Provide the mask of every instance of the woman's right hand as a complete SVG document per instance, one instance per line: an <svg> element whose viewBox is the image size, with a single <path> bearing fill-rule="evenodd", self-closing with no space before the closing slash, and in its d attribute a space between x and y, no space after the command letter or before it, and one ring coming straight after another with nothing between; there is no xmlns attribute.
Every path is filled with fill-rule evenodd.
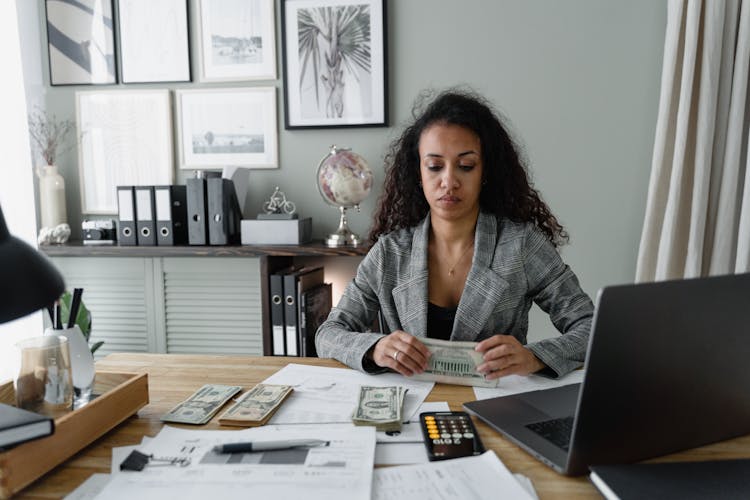
<svg viewBox="0 0 750 500"><path fill-rule="evenodd" d="M376 343L373 353L373 360L378 366L390 368L399 373L405 376L410 376L416 373L421 373L425 371L430 353L427 347L415 337L401 330L396 330L384 337Z"/></svg>

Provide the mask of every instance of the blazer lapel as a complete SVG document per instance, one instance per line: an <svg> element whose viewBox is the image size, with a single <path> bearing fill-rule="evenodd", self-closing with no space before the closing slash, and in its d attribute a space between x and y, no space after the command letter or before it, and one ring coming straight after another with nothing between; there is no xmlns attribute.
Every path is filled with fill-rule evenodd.
<svg viewBox="0 0 750 500"><path fill-rule="evenodd" d="M505 294L509 286L506 280L501 277L491 269L497 240L497 221L496 216L480 212L477 222L475 238L475 249L471 267L458 307L450 340L458 340L475 341L485 329L490 335L492 326L487 323L496 306Z"/></svg>
<svg viewBox="0 0 750 500"><path fill-rule="evenodd" d="M429 226L429 215L418 225L413 234L411 254L409 268L409 275L404 281L394 288L392 293L396 309L404 331L418 337L425 337L427 332L428 276L428 243L430 224Z"/></svg>

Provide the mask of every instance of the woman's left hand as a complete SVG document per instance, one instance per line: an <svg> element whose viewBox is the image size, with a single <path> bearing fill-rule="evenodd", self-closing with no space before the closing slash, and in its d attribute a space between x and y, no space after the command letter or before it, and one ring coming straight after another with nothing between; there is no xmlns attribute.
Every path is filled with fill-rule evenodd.
<svg viewBox="0 0 750 500"><path fill-rule="evenodd" d="M546 365L539 360L530 350L525 347L513 336L497 334L478 343L475 350L483 354L484 362L477 367L477 371L485 375L486 379L491 380L512 374L521 375L527 375L543 369Z"/></svg>

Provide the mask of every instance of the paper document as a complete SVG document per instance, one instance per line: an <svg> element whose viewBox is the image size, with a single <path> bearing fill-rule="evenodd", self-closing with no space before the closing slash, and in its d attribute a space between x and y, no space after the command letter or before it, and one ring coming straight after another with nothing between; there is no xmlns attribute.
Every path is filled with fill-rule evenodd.
<svg viewBox="0 0 750 500"><path fill-rule="evenodd" d="M533 391L553 388L581 382L583 379L584 370L576 370L558 379L551 379L534 374L527 376L511 375L500 378L497 387L493 388L486 388L474 387L475 399L480 400Z"/></svg>
<svg viewBox="0 0 750 500"><path fill-rule="evenodd" d="M186 467L149 465L139 472L125 472L113 475L111 481L102 491L98 498L110 500L160 500L166 498L178 498L182 500L203 500L209 498L244 498L251 494L252 498L299 498L304 496L305 500L356 499L366 500L370 498L374 458L375 430L371 427L357 427L346 425L267 426L233 431L206 431L179 429L167 426L149 442L139 448L140 452L158 457L177 457L190 459ZM216 453L214 446L229 443L291 440L312 438L327 441L325 445L313 447L243 453Z"/></svg>
<svg viewBox="0 0 750 500"><path fill-rule="evenodd" d="M439 498L443 500L481 500L491 498L533 499L492 451L488 451L481 455L434 462L425 464L380 468L374 471L372 487L372 500L429 500Z"/></svg>
<svg viewBox="0 0 750 500"><path fill-rule="evenodd" d="M411 420L403 424L400 431L390 432L377 432L377 443L375 451L375 465L402 465L429 462L419 419L419 414L423 412L449 411L449 406L447 402L424 402L414 414Z"/></svg>
<svg viewBox="0 0 750 500"><path fill-rule="evenodd" d="M408 389L404 401L402 416L404 421L410 420L434 386L433 382L416 381L398 374L386 374L370 375L349 369L289 364L262 383L288 385L293 386L293 391L270 420L268 424L331 423L351 423L353 412L357 404L360 386L400 386Z"/></svg>
<svg viewBox="0 0 750 500"><path fill-rule="evenodd" d="M420 425L419 418L419 414L423 412L450 411L449 406L447 402L424 402L413 415L411 419L403 424L400 431L382 432L376 432L377 443L402 443L406 442L413 443L423 443L423 436Z"/></svg>
<svg viewBox="0 0 750 500"><path fill-rule="evenodd" d="M101 492L109 481L111 476L109 474L99 473L91 474L88 479L81 484L71 493L64 497L64 500L86 500L95 499Z"/></svg>

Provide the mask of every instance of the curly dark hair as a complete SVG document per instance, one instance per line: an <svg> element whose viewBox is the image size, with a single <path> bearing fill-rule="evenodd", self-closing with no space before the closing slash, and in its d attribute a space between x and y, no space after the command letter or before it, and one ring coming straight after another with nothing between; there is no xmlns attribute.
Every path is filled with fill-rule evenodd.
<svg viewBox="0 0 750 500"><path fill-rule="evenodd" d="M483 177L480 195L480 208L484 211L518 222L533 222L556 247L568 241L568 234L541 198L540 193L531 186L525 167L519 153L519 149L486 99L471 91L451 88L439 94L431 100L432 91L423 92L417 99L412 109L413 123L405 128L401 136L390 144L385 160L386 174L383 191L378 201L374 224L368 237L374 243L380 236L395 230L415 226L427 215L429 208L420 184L419 140L424 130L437 123L458 125L473 131L480 139L483 167Z"/></svg>

